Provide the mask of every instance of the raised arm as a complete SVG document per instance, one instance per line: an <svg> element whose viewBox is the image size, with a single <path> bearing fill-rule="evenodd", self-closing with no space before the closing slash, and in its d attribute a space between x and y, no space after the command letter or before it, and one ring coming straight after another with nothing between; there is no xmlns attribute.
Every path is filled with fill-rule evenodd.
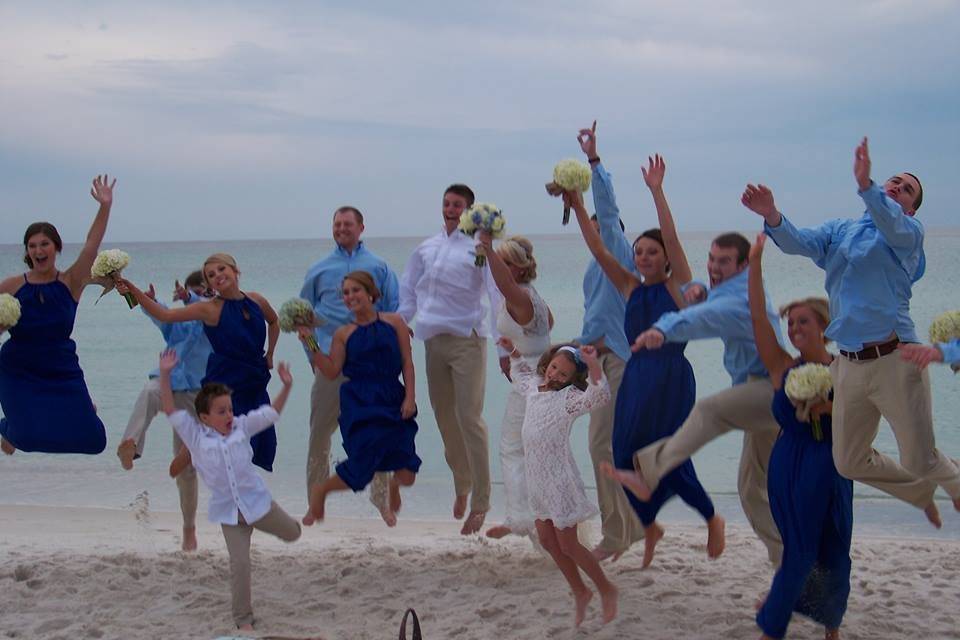
<svg viewBox="0 0 960 640"><path fill-rule="evenodd" d="M416 415L416 397L415 370L412 355L411 341L409 329L399 314L393 313L381 314L381 318L389 323L395 330L402 361L402 377L405 390L405 394L401 409L401 418L406 420Z"/></svg>
<svg viewBox="0 0 960 640"><path fill-rule="evenodd" d="M591 222L583 203L582 193L572 192L565 192L563 196L565 205L569 205L574 209L581 232L589 249L609 280L625 298L629 297L635 287L640 284L639 278L622 265L605 246L597 230Z"/></svg>
<svg viewBox="0 0 960 640"><path fill-rule="evenodd" d="M922 247L924 232L921 224L910 215L896 202L887 196L880 187L875 184L870 177L871 167L867 138L865 136L855 152L854 173L858 188L858 192L866 205L867 210L880 233L902 261L909 259L911 255Z"/></svg>
<svg viewBox="0 0 960 640"><path fill-rule="evenodd" d="M178 358L175 350L171 349L165 349L161 354L159 360L159 378L161 401L161 409L167 416L171 415L177 410L175 404L171 383L171 372L177 362Z"/></svg>
<svg viewBox="0 0 960 640"><path fill-rule="evenodd" d="M76 260L63 274L63 280L70 290L75 300L79 300L86 282L89 278L91 269L97 255L106 230L113 201L113 189L116 179L111 182L106 174L95 178L90 192L92 197L99 203L100 207L90 228L85 242Z"/></svg>
<svg viewBox="0 0 960 640"><path fill-rule="evenodd" d="M652 158L648 158L648 167L640 167L644 180L650 190L655 204L660 228L671 270L670 278L678 285L684 285L692 280L692 272L678 235L672 214L663 190L663 181L665 173L665 161L657 154Z"/></svg>
<svg viewBox="0 0 960 640"><path fill-rule="evenodd" d="M764 230L776 243L784 253L809 257L819 266L823 267L832 241L834 228L838 221L832 221L811 229L798 229L784 216L777 209L772 191L763 184L756 185L748 184L740 200L745 207L761 216L764 220Z"/></svg>
<svg viewBox="0 0 960 640"><path fill-rule="evenodd" d="M766 309L766 298L763 286L762 273L762 256L766 235L760 233L750 251L748 281L749 304L751 319L757 350L775 388L779 388L783 373L792 364L792 357L781 346L767 316Z"/></svg>
<svg viewBox="0 0 960 640"><path fill-rule="evenodd" d="M278 414L282 413L292 387L293 379L287 362L280 362L277 368L278 375L282 383L282 390L273 398L272 406Z"/></svg>
<svg viewBox="0 0 960 640"><path fill-rule="evenodd" d="M266 357L268 368L273 369L273 358L280 331L278 316L266 298L260 294L255 292L248 292L248 296L259 306L267 324L267 342Z"/></svg>
<svg viewBox="0 0 960 640"><path fill-rule="evenodd" d="M168 308L152 299L135 285L124 278L118 278L116 288L121 294L130 293L134 296L147 314L151 317L162 322L180 322L200 320L209 325L215 325L219 322L220 308L221 304L214 300L194 303L184 307Z"/></svg>
<svg viewBox="0 0 960 640"><path fill-rule="evenodd" d="M512 318L521 326L527 325L534 318L534 309L529 293L515 282L508 266L494 249L492 245L492 236L487 232L481 231L477 233L480 244L484 247L491 275L499 291L504 298L507 310Z"/></svg>
<svg viewBox="0 0 960 640"><path fill-rule="evenodd" d="M335 332L332 338L329 356L321 351L311 352L311 360L313 368L320 371L326 378L333 380L341 373L345 359L345 344L351 325L344 325ZM298 333L301 341L311 334L312 330L301 326Z"/></svg>

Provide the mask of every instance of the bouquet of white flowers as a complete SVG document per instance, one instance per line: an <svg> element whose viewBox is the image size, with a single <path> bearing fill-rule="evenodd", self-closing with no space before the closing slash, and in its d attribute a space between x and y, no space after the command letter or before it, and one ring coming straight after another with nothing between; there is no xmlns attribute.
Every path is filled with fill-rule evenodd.
<svg viewBox="0 0 960 640"><path fill-rule="evenodd" d="M553 181L546 184L547 192L554 196L559 196L564 191L572 191L585 192L590 188L592 172L589 166L574 159L567 159L559 162L555 167L553 173ZM570 215L570 207L564 207L562 224L568 224Z"/></svg>
<svg viewBox="0 0 960 640"><path fill-rule="evenodd" d="M0 328L7 329L17 324L21 315L21 308L19 300L15 297L3 292L0 296Z"/></svg>
<svg viewBox="0 0 960 640"><path fill-rule="evenodd" d="M960 311L949 311L941 314L934 319L929 328L929 336L932 344L949 342L960 337Z"/></svg>
<svg viewBox="0 0 960 640"><path fill-rule="evenodd" d="M91 268L91 281L101 285L104 289L97 301L115 288L115 279L121 275L122 270L130 264L130 255L120 249L111 249L99 252ZM122 294L130 309L134 308L137 304L136 298L130 292Z"/></svg>
<svg viewBox="0 0 960 640"><path fill-rule="evenodd" d="M810 416L813 405L828 401L833 385L831 373L827 366L817 363L809 363L791 369L787 377L784 390L787 396L795 406L797 419L803 422L810 422L812 426L814 439L818 441L823 440L823 434L818 415Z"/></svg>
<svg viewBox="0 0 960 640"><path fill-rule="evenodd" d="M300 327L314 328L323 325L324 321L316 314L313 308L307 300L300 298L292 298L282 303L278 314L280 327L283 332L290 333L297 333ZM308 349L313 352L319 351L319 346L312 332L303 339Z"/></svg>
<svg viewBox="0 0 960 640"><path fill-rule="evenodd" d="M505 226L505 219L501 211L494 203L476 203L461 215L458 228L463 233L473 237L477 231L487 231L495 238L502 237ZM482 267L486 264L486 257L484 248L481 244L476 250L475 266Z"/></svg>

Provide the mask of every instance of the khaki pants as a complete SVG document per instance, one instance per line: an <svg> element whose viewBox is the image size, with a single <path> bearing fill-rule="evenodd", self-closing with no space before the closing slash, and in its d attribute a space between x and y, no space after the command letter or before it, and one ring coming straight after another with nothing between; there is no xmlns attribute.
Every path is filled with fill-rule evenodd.
<svg viewBox="0 0 960 640"><path fill-rule="evenodd" d="M930 505L937 485L941 486L952 499L960 498L960 472L956 463L937 450L934 439L931 397L928 372L921 371L894 352L880 358L864 361L852 361L842 356L836 358L831 368L834 380L833 433L833 455L838 472L845 477L868 484L922 509ZM900 463L874 449L872 444L878 432L881 414L890 423L896 439L900 455Z"/></svg>
<svg viewBox="0 0 960 640"><path fill-rule="evenodd" d="M610 385L612 400L591 412L588 430L588 446L594 470L601 520L601 530L602 538L597 547L604 551L618 553L628 548L634 542L643 538L643 527L629 503L621 485L600 472L599 465L603 460L613 465L612 438L616 398L623 377L625 362L613 353L605 353L598 358Z"/></svg>
<svg viewBox="0 0 960 640"><path fill-rule="evenodd" d="M331 381L317 370L311 391L310 430L306 470L307 497L309 501L310 488L325 481L330 476L330 458L332 435L338 428L338 420L340 408L340 387L348 379L341 375ZM372 503L379 509L385 506L388 494L388 474L382 472L375 474L371 483L369 496Z"/></svg>
<svg viewBox="0 0 960 640"><path fill-rule="evenodd" d="M144 386L137 399L122 438L121 442L130 439L135 440L137 457L143 454L146 432L151 422L161 410L160 385L158 378L151 378ZM176 477L184 528L195 526L198 501L198 483L196 473L191 464ZM196 391L177 391L173 393L175 407L179 410L185 410L196 419L194 403ZM174 430L173 435L173 452L175 456L183 443Z"/></svg>
<svg viewBox="0 0 960 640"><path fill-rule="evenodd" d="M475 335L468 337L441 334L425 340L427 382L430 399L444 445L446 461L453 474L456 496L471 495L471 512L487 512L490 507L490 477L487 427L482 417L485 387L486 363L486 339Z"/></svg>
<svg viewBox="0 0 960 640"><path fill-rule="evenodd" d="M297 541L301 534L301 527L299 523L280 508L275 502L271 502L270 512L252 524L247 524L242 515L238 513L238 525L221 525L230 560L232 609L235 625L254 624L251 600L251 582L250 541L253 529L257 529L273 535L287 542Z"/></svg>
<svg viewBox="0 0 960 640"><path fill-rule="evenodd" d="M699 400L679 430L670 437L662 439L635 453L633 461L652 491L662 477L688 459L707 443L732 430L743 430L743 445L738 474L738 490L743 510L752 528L767 548L770 561L778 566L782 555L782 542L770 510L767 492L767 470L770 454L781 429L771 413L773 388L769 380L753 378L748 382Z"/></svg>

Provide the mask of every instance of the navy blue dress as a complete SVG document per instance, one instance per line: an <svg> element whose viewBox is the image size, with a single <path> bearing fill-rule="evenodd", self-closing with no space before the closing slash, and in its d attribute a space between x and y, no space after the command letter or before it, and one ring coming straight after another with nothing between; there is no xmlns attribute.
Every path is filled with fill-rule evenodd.
<svg viewBox="0 0 960 640"><path fill-rule="evenodd" d="M0 435L20 450L30 452L99 454L107 446L104 425L97 415L80 368L74 341L70 338L78 305L67 286L60 279L44 284L30 284L24 275L24 283L15 295L21 306L20 321L9 330L10 338L0 347L0 402L4 415L0 422Z"/></svg>
<svg viewBox="0 0 960 640"><path fill-rule="evenodd" d="M232 407L235 415L242 415L271 402L266 388L271 376L265 357L266 321L258 304L248 297L237 300L224 300L218 326L204 325L204 331L213 350L208 359L206 373L202 383L219 382L232 388ZM253 453L253 464L272 472L277 443L275 427L271 426L250 439L250 443Z"/></svg>
<svg viewBox="0 0 960 640"><path fill-rule="evenodd" d="M632 471L634 452L675 433L683 423L693 408L696 393L693 369L684 354L686 343L665 342L661 349L635 351L626 364L623 378L616 397L614 425L612 439L615 467ZM713 504L697 477L692 461L687 460L663 478L648 502L639 501L630 491L625 493L645 528L652 524L663 505L676 494L708 520L714 516ZM626 303L625 330L628 342L632 343L640 333L648 329L665 313L679 310L664 282L656 285L635 287Z"/></svg>
<svg viewBox="0 0 960 640"><path fill-rule="evenodd" d="M381 320L378 315L375 321L366 325L359 325L347 339L343 375L349 379L340 387L340 428L347 459L336 465L336 473L353 491L362 491L373 478L375 472L406 469L416 473L419 469L422 461L416 454L414 441L418 428L415 419L402 419L400 411L405 395L405 388L399 378L402 371L402 359L396 332L393 326Z"/></svg>
<svg viewBox="0 0 960 640"><path fill-rule="evenodd" d="M770 592L756 619L764 633L773 638L781 638L785 635L792 613L796 611L829 628L838 628L845 612L850 589L852 512L852 482L840 476L835 467L832 454L831 416L820 417L823 440L815 441L810 423L799 423L792 404L782 387L774 395L772 411L782 430L771 454L768 471L768 492L772 514L783 541L783 562L774 576Z"/></svg>

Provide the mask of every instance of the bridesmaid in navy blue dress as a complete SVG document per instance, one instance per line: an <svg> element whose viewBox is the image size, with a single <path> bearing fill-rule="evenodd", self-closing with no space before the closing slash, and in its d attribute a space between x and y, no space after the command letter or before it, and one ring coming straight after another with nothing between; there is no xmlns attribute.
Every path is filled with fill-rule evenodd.
<svg viewBox="0 0 960 640"><path fill-rule="evenodd" d="M217 253L206 259L202 271L205 281L218 295L211 300L199 302L183 307L169 309L157 303L128 281L122 280L117 289L132 292L148 314L163 322L203 320L205 333L212 347L203 383L214 382L225 384L232 389L232 407L235 415L241 415L271 402L267 391L274 351L279 335L278 317L268 301L259 293L242 291L239 287L239 272L235 260L227 254ZM276 450L276 432L273 426L251 438L250 443L254 453L253 463L268 471L272 471ZM183 447L171 467L172 476L189 464L189 452Z"/></svg>
<svg viewBox="0 0 960 640"><path fill-rule="evenodd" d="M693 278L662 187L665 170L664 160L658 154L642 169L643 177L653 196L661 228L646 231L634 242L635 266L641 278L623 267L606 249L599 234L590 222L582 203L572 202L583 234L588 246L607 276L626 299L625 332L629 341L633 341L665 313L679 310L687 305L680 288ZM620 481L619 470L633 470L632 456L635 451L677 431L687 417L695 402L695 380L691 366L684 355L685 343L668 343L658 350L632 348L634 352L626 365L621 385L616 397L612 442L615 468L604 462L600 471ZM719 556L724 548L724 520L716 514L712 502L697 478L692 461L688 460L664 478L648 502L641 501L629 490L626 495L645 529L644 568L652 562L656 544L663 537L663 529L656 521L658 511L675 494L700 513L708 525L708 555L712 558Z"/></svg>
<svg viewBox="0 0 960 640"><path fill-rule="evenodd" d="M840 476L833 462L829 401L814 406L811 412L819 420L820 432L816 437L810 422L802 422L797 418L796 409L784 391L785 381L791 369L806 363L830 364L833 356L827 351L824 332L829 322L829 305L824 298L811 298L791 303L781 309L781 315L787 317L790 342L800 351L800 358L794 358L781 347L765 313L766 302L762 283L761 262L765 236L761 234L751 249L749 272L750 307L757 347L775 390L772 411L782 430L771 454L768 471L768 491L772 514L783 541L783 559L773 579L770 591L756 618L765 639L784 638L792 613L796 611L825 626L827 640L839 637L839 627L846 608L850 588L852 516L852 482Z"/></svg>
<svg viewBox="0 0 960 640"><path fill-rule="evenodd" d="M398 313L377 313L374 304L380 295L372 277L365 271L354 271L344 277L342 287L345 305L353 314L355 321L339 328L333 336L329 356L319 351L313 353L313 363L328 379L335 379L341 372L349 379L341 386L339 420L344 449L348 457L337 465L335 474L311 488L310 507L302 522L308 525L323 519L327 494L332 491L362 491L371 481L376 472L392 471L389 487L388 513L381 513L388 526L396 525L396 513L401 507L400 486L412 486L421 462L416 453L414 441L417 432L414 370L411 352L409 328ZM303 329L301 338L310 334L310 329Z"/></svg>
<svg viewBox="0 0 960 640"><path fill-rule="evenodd" d="M4 414L0 421L0 446L5 453L12 454L17 450L56 453L99 454L106 446L106 433L89 394L71 336L79 300L106 230L112 203L113 183L105 176L97 176L90 193L100 206L77 260L66 270L60 271L56 267L57 254L62 250L62 241L55 227L47 222L32 223L24 234L24 261L29 268L27 273L10 277L0 282L0 292L14 295L22 305L20 321L9 330L10 338L0 347L0 405ZM0 325L0 334L8 329Z"/></svg>

